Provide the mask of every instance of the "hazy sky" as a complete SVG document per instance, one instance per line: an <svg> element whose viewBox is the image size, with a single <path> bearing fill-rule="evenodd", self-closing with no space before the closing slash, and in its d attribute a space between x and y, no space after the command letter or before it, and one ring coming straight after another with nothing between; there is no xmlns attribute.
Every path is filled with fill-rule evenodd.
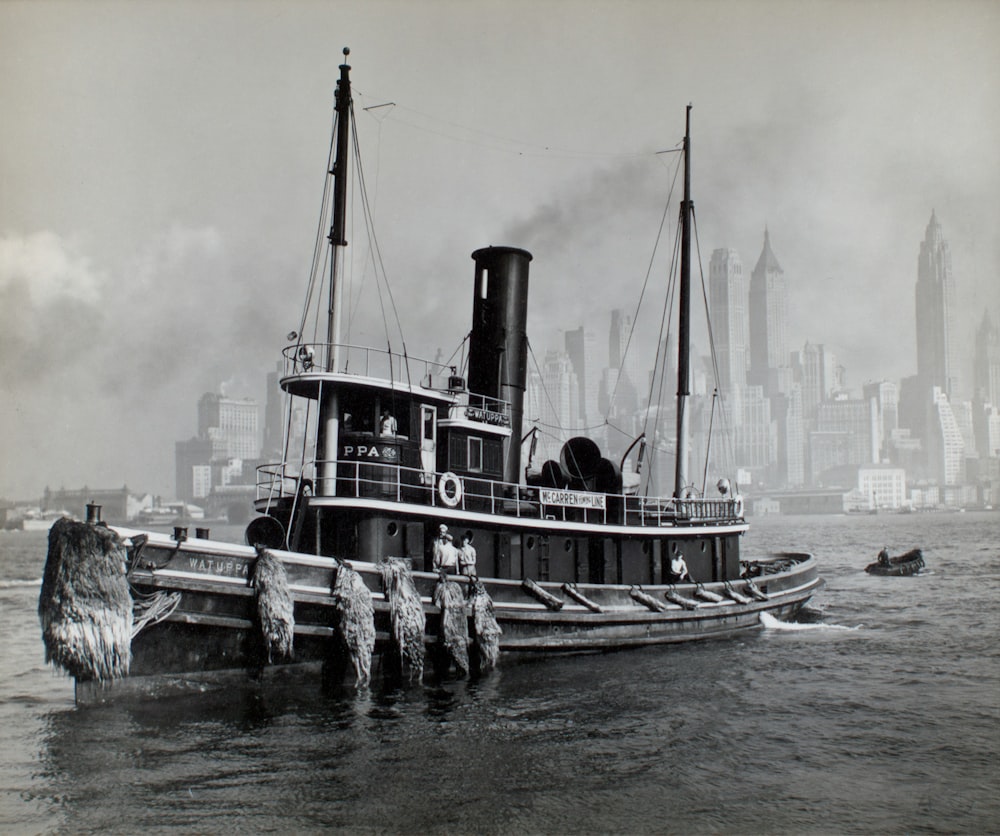
<svg viewBox="0 0 1000 836"><path fill-rule="evenodd" d="M971 337L986 307L1000 320L1000 3L984 0L850 2L686 1L378 2L6 2L0 15L0 496L27 498L49 487L129 487L173 495L173 442L195 434L197 398L206 391L256 392L298 319L312 253L341 47L350 46L359 128L380 245L410 354L432 357L439 345L448 355L470 327L471 250L492 243L532 250L530 335L539 357L558 332L637 301L670 182L671 157L654 152L674 147L683 134L684 106L692 102L694 192L704 270L713 248L734 247L749 273L760 254L765 224L790 287L790 348L812 341L829 345L847 367L849 385L915 373L914 289L918 250L933 208L951 245L960 314L961 375L968 382ZM358 260L353 288L372 287L364 272L365 234L359 220L347 232ZM358 326L352 338L385 344L380 332Z"/></svg>

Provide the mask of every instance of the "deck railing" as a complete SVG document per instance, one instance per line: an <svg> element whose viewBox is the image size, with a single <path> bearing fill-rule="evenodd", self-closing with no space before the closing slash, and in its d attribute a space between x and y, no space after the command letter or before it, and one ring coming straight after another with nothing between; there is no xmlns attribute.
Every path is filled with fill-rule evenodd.
<svg viewBox="0 0 1000 836"><path fill-rule="evenodd" d="M337 470L337 496L383 499L429 506L527 518L638 526L688 525L706 522L733 521L741 518L737 500L730 498L689 498L681 499L618 494L597 494L579 491L548 491L543 488L513 484L472 474L457 478L459 487L455 489L454 474L435 472L394 464L353 460L339 460ZM314 481L280 464L266 464L257 469L257 498L274 500L294 495L299 491L313 492ZM306 468L306 474L323 471L324 461ZM563 501L545 502L550 494L559 494Z"/></svg>
<svg viewBox="0 0 1000 836"><path fill-rule="evenodd" d="M329 368L335 352L338 358L334 372L419 384L430 379L441 378L450 371L450 367L433 361L409 356L383 349L340 343L301 343L287 346L282 352L284 376L313 372L321 372Z"/></svg>

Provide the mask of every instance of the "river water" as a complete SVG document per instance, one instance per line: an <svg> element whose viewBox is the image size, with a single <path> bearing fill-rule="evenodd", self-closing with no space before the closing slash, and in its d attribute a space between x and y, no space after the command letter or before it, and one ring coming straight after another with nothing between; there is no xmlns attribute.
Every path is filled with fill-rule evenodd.
<svg viewBox="0 0 1000 836"><path fill-rule="evenodd" d="M72 680L45 667L36 608L45 551L45 534L0 531L0 833L131 833L176 830L200 833L740 833L1000 833L1000 513L952 513L897 516L765 518L754 522L743 546L748 557L775 549L813 551L826 581L802 624L771 626L743 639L508 664L481 681L449 680L390 691L320 693L313 680L290 677L264 687L84 709L74 708ZM861 571L884 544L894 553L922 546L928 570L915 578L872 578Z"/></svg>

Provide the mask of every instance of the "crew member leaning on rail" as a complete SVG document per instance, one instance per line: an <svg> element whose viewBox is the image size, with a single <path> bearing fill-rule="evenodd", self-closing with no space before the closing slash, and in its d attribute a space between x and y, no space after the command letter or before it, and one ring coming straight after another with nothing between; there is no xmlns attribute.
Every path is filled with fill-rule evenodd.
<svg viewBox="0 0 1000 836"><path fill-rule="evenodd" d="M455 574L458 570L459 552L453 543L453 537L448 531L447 526L442 524L439 528L439 533L434 542L433 553L433 566L436 571Z"/></svg>

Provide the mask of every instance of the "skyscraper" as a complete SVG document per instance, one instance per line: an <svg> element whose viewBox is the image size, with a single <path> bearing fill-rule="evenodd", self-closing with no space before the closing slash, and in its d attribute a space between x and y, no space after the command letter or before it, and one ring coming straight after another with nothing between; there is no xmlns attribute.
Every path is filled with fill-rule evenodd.
<svg viewBox="0 0 1000 836"><path fill-rule="evenodd" d="M818 408L823 401L830 397L836 386L836 357L821 344L807 343L801 350L794 353L792 359L795 381L801 385L803 417L810 429L814 427Z"/></svg>
<svg viewBox="0 0 1000 836"><path fill-rule="evenodd" d="M947 397L939 387L934 387L933 396L935 409L927 437L929 462L932 474L940 485L954 485L960 483L963 475L964 453L965 446L960 428Z"/></svg>
<svg viewBox="0 0 1000 836"><path fill-rule="evenodd" d="M898 427L899 394L897 385L893 382L887 381L867 382L863 387L863 396L868 401L877 420L876 426L877 434L873 441L877 443L879 456L887 460L890 456L890 443L894 432Z"/></svg>
<svg viewBox="0 0 1000 836"><path fill-rule="evenodd" d="M771 248L768 230L765 228L762 252L752 273L749 291L749 309L750 383L766 386L768 382L768 370L789 366L789 361L786 336L787 308L787 293L784 272Z"/></svg>
<svg viewBox="0 0 1000 836"><path fill-rule="evenodd" d="M735 250L722 248L713 251L710 262L709 285L710 307L719 368L720 386L727 391L746 385L747 345L749 327L747 282L739 255Z"/></svg>
<svg viewBox="0 0 1000 836"><path fill-rule="evenodd" d="M564 336L565 350L570 359L577 377L579 393L579 406L578 411L580 423L587 425L596 425L603 419L598 406L600 383L604 366L598 348L598 343L595 333L582 327L567 331Z"/></svg>
<svg viewBox="0 0 1000 836"><path fill-rule="evenodd" d="M976 332L974 358L974 390L987 403L995 407L1000 407L1000 331L992 322L988 311L984 311L983 318Z"/></svg>
<svg viewBox="0 0 1000 836"><path fill-rule="evenodd" d="M918 275L915 291L917 348L917 373L925 387L939 387L949 399L956 394L957 375L955 345L955 291L949 244L943 237L941 226L933 211L919 250Z"/></svg>
<svg viewBox="0 0 1000 836"><path fill-rule="evenodd" d="M639 407L641 398L645 390L638 387L645 387L648 375L640 373L638 361L638 347L634 344L629 345L632 334L632 317L623 309L613 309L611 313L611 322L609 334L609 366L610 374L605 374L604 387L610 413L615 416L632 415Z"/></svg>
<svg viewBox="0 0 1000 836"><path fill-rule="evenodd" d="M198 437L211 439L215 446L215 458L257 459L260 454L260 442L258 432L258 403L252 399L236 399L213 393L206 393L200 398L198 406Z"/></svg>

